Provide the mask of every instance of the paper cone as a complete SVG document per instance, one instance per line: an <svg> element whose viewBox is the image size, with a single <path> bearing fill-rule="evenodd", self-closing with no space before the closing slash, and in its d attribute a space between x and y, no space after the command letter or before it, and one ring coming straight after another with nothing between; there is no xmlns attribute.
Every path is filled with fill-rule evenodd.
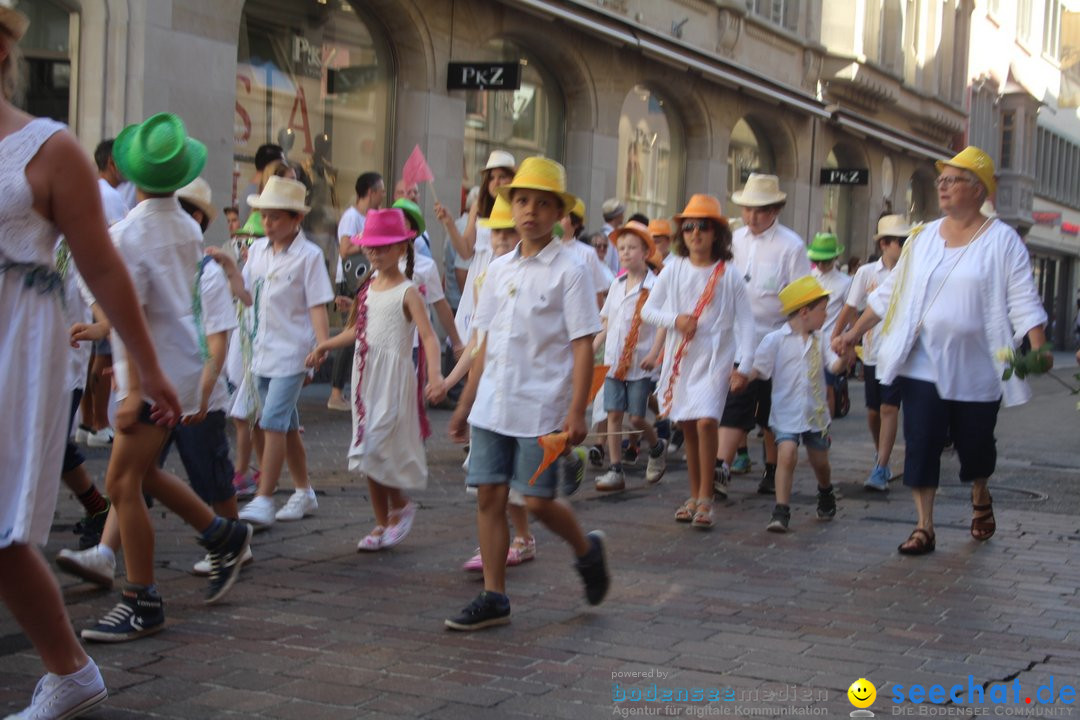
<svg viewBox="0 0 1080 720"><path fill-rule="evenodd" d="M529 481L529 485L533 485L540 474L549 467L563 454L568 450L568 432L558 432L538 437L538 442L543 450L543 458L538 468Z"/></svg>

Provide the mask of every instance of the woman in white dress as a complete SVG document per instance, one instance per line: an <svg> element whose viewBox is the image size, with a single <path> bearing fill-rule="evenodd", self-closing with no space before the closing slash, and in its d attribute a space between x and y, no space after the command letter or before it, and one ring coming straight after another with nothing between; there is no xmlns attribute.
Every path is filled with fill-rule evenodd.
<svg viewBox="0 0 1080 720"><path fill-rule="evenodd" d="M62 313L62 282L55 268L53 253L59 235L65 235L78 269L124 341L140 375L144 392L154 401L159 421L173 423L180 411L177 395L161 372L129 278L109 238L93 166L75 139L58 122L30 117L9 103L17 78L17 43L29 25L25 15L0 5L0 73L4 90L0 105L0 371L0 405L18 413L24 432L0 433L0 467L5 468L0 487L0 596L40 655L47 672L21 716L39 718L71 717L102 702L108 694L97 668L76 639L56 580L36 547L47 540L57 497L69 404L63 379L68 358L65 322Z"/></svg>

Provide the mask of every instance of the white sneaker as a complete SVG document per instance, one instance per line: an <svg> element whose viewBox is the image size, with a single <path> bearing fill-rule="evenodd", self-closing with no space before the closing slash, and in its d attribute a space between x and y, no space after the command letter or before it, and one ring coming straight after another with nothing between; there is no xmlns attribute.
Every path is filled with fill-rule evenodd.
<svg viewBox="0 0 1080 720"><path fill-rule="evenodd" d="M74 442L78 444L86 445L89 437L92 431L80 425L75 429Z"/></svg>
<svg viewBox="0 0 1080 720"><path fill-rule="evenodd" d="M275 521L275 506L272 498L268 496L257 495L239 511L238 515L239 519L261 528L272 526Z"/></svg>
<svg viewBox="0 0 1080 720"><path fill-rule="evenodd" d="M108 589L113 587L115 575L115 556L102 554L96 546L80 551L64 549L60 550L56 559L57 566L63 571Z"/></svg>
<svg viewBox="0 0 1080 720"><path fill-rule="evenodd" d="M196 562L193 567L192 573L199 576L209 576L211 572L211 557L208 553L203 559ZM241 566L245 565L253 561L253 555L249 544L240 558Z"/></svg>
<svg viewBox="0 0 1080 720"><path fill-rule="evenodd" d="M90 659L84 667L72 674L63 676L48 673L40 679L35 689L30 706L17 714L9 716L9 720L65 720L77 717L100 704L109 696L102 677L94 661Z"/></svg>
<svg viewBox="0 0 1080 720"><path fill-rule="evenodd" d="M596 479L595 484L596 491L617 491L625 488L625 477L623 472L615 469L611 469Z"/></svg>
<svg viewBox="0 0 1080 720"><path fill-rule="evenodd" d="M646 483L653 484L658 483L665 473L666 469L666 442L661 440L665 445L659 456L653 457L649 452L645 475Z"/></svg>
<svg viewBox="0 0 1080 720"><path fill-rule="evenodd" d="M296 489L287 502L276 514L276 519L280 521L294 521L299 520L315 511L319 507L313 490L308 490Z"/></svg>
<svg viewBox="0 0 1080 720"><path fill-rule="evenodd" d="M86 442L88 447L95 447L99 448L112 446L114 435L114 430L110 427L105 427L98 431L94 432L88 434Z"/></svg>

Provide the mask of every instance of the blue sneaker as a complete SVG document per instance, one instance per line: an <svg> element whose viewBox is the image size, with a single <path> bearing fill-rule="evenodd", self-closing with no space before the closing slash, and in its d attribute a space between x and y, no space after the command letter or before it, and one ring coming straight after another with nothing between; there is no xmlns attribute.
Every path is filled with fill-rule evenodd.
<svg viewBox="0 0 1080 720"><path fill-rule="evenodd" d="M731 465L730 469L731 475L740 475L747 474L751 471L752 463L751 459L748 453L741 453L736 455Z"/></svg>
<svg viewBox="0 0 1080 720"><path fill-rule="evenodd" d="M871 490L883 492L888 491L888 484L891 477L891 473L888 467L884 467L879 465L875 465L874 469L864 483L864 488Z"/></svg>

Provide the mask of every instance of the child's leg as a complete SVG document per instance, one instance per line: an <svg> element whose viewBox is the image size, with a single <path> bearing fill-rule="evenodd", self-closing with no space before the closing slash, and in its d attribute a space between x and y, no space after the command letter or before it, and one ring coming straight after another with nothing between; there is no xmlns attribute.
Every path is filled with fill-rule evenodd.
<svg viewBox="0 0 1080 720"><path fill-rule="evenodd" d="M484 590L505 594L505 565L510 542L506 511L509 486L505 484L485 484L477 486L477 527L480 549L483 562Z"/></svg>
<svg viewBox="0 0 1080 720"><path fill-rule="evenodd" d="M776 504L781 505L790 505L793 481L793 475L797 460L798 445L796 441L786 439L779 443L777 450L777 460L775 480L775 488Z"/></svg>
<svg viewBox="0 0 1080 720"><path fill-rule="evenodd" d="M251 427L251 445L253 449L255 460L258 470L261 470L261 460L265 447L265 436L261 428L257 424Z"/></svg>
<svg viewBox="0 0 1080 720"><path fill-rule="evenodd" d="M241 475L246 475L251 463L252 443L252 433L250 424L245 419L233 418L236 436L236 458L235 467L237 472Z"/></svg>
<svg viewBox="0 0 1080 720"><path fill-rule="evenodd" d="M286 433L263 429L262 433L264 447L260 463L261 473L257 492L259 496L271 497L277 488L285 459L286 447Z"/></svg>
<svg viewBox="0 0 1080 720"><path fill-rule="evenodd" d="M94 382L93 389L90 393L92 399L94 424L90 428L97 431L109 426L109 403L112 384L110 379L103 374L112 367L112 354L104 355L95 355L93 360L92 371Z"/></svg>
<svg viewBox="0 0 1080 720"><path fill-rule="evenodd" d="M881 418L879 410L867 408L867 423L876 449L880 447ZM895 430L894 432L894 440L895 438Z"/></svg>
<svg viewBox="0 0 1080 720"><path fill-rule="evenodd" d="M718 425L716 420L712 418L702 418L693 422L696 426L698 463L697 490L695 497L700 501L711 501L713 496L712 475L716 463L718 436ZM689 443L687 446L687 452L688 458L690 453Z"/></svg>
<svg viewBox="0 0 1080 720"><path fill-rule="evenodd" d="M718 442L716 459L731 464L735 456L737 449L746 445L746 432L738 428L725 426L718 427Z"/></svg>
<svg viewBox="0 0 1080 720"><path fill-rule="evenodd" d="M100 544L106 546L115 553L121 548L121 539L119 527L119 520L114 506L109 510L102 533Z"/></svg>
<svg viewBox="0 0 1080 720"><path fill-rule="evenodd" d="M169 431L165 428L139 422L129 432L116 434L106 477L106 489L117 512L122 542L126 549L125 563L129 583L146 586L153 583L154 534L143 495L143 482L154 469Z"/></svg>
<svg viewBox="0 0 1080 720"><path fill-rule="evenodd" d="M698 427L696 421L679 421L679 426L682 430L684 437L684 447L688 469L690 497L696 499L698 495L699 481L703 471L699 449ZM710 459L707 467L711 470L716 460Z"/></svg>
<svg viewBox="0 0 1080 720"><path fill-rule="evenodd" d="M12 544L0 550L0 597L38 653L47 671L61 676L76 672L87 664L88 658L74 634L57 581L37 549L27 544Z"/></svg>
<svg viewBox="0 0 1080 720"><path fill-rule="evenodd" d="M207 529L214 520L215 514L210 508L194 491L191 487L177 476L155 467L147 475L144 481L144 489L182 519L195 530L201 533ZM124 547L130 547L125 538Z"/></svg>
<svg viewBox="0 0 1080 720"><path fill-rule="evenodd" d="M621 448L622 432L624 413L620 411L609 411L607 417L607 431L609 434L607 438L607 445L610 459L612 464L619 464L621 460Z"/></svg>
<svg viewBox="0 0 1080 720"><path fill-rule="evenodd" d="M384 490L387 496L388 504L389 511L401 511L409 502L407 495L399 488L384 486ZM397 524L397 514L392 516L392 524Z"/></svg>
<svg viewBox="0 0 1080 720"><path fill-rule="evenodd" d="M831 487L831 469L828 457L828 450L821 450L812 448L808 445L806 448L807 457L816 477L817 482L819 489L825 489Z"/></svg>
<svg viewBox="0 0 1080 720"><path fill-rule="evenodd" d="M631 415L630 420L631 426L636 430L641 431L641 437L646 441L646 447L650 449L657 444L658 438L655 430L652 424L648 422L643 416Z"/></svg>
<svg viewBox="0 0 1080 720"><path fill-rule="evenodd" d="M508 513L512 526L513 524L515 538L520 538L527 541L532 537L529 527L528 520L528 513L525 506L512 503L508 503Z"/></svg>
<svg viewBox="0 0 1080 720"><path fill-rule="evenodd" d="M294 487L299 490L310 490L310 484L308 474L306 449L298 429L289 431L286 435L286 459Z"/></svg>
<svg viewBox="0 0 1080 720"><path fill-rule="evenodd" d="M882 403L880 410L879 432L877 441L878 465L884 467L888 467L898 430L899 414L899 406Z"/></svg>
<svg viewBox="0 0 1080 720"><path fill-rule="evenodd" d="M386 527L389 525L389 503L388 488L380 484L372 478L368 477L368 482L369 494L373 509L377 526Z"/></svg>
<svg viewBox="0 0 1080 720"><path fill-rule="evenodd" d="M536 518L570 545L576 557L581 557L587 553L591 547L572 509L564 503L556 499L531 496L526 496L527 508Z"/></svg>

